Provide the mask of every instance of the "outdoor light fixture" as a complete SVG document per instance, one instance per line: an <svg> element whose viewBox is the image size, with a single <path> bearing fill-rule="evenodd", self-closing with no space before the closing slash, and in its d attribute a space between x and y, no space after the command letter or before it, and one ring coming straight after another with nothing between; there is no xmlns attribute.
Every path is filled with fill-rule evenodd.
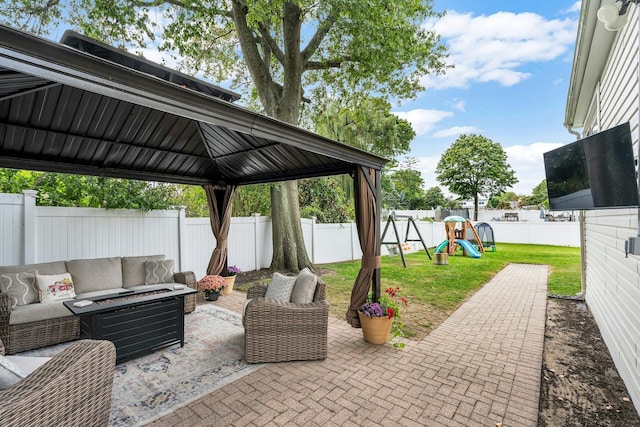
<svg viewBox="0 0 640 427"><path fill-rule="evenodd" d="M597 12L597 16L600 21L604 23L605 28L610 31L617 31L624 27L628 20L627 13L630 2L637 4L640 0L625 0L611 1L609 0L601 6Z"/></svg>

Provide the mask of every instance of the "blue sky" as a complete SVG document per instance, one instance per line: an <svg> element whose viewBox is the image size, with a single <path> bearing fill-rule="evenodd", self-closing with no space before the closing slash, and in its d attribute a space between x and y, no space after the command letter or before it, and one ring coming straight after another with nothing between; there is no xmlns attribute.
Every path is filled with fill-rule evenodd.
<svg viewBox="0 0 640 427"><path fill-rule="evenodd" d="M424 24L438 32L450 51L449 61L456 66L444 75L425 79L427 89L415 100L396 106L393 111L411 122L418 135L412 143L411 156L417 158L427 188L438 185L433 172L443 152L463 133L480 134L502 145L519 181L512 190L519 194L531 194L531 190L544 179L543 153L576 139L563 127L564 114L581 2L573 0L523 1L435 0L436 10L448 12L441 20Z"/></svg>

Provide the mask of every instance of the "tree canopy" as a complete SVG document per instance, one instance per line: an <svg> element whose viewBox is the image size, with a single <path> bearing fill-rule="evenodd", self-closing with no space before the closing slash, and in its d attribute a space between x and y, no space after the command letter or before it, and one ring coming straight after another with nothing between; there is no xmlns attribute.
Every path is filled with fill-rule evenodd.
<svg viewBox="0 0 640 427"><path fill-rule="evenodd" d="M440 187L435 186L426 190L425 195L425 207L428 209L435 209L439 207L445 207L447 204L447 200L444 195Z"/></svg>
<svg viewBox="0 0 640 427"><path fill-rule="evenodd" d="M213 0L206 2L127 0L72 0L66 1L13 0L1 4L4 23L43 34L54 25L65 20L86 35L110 44L136 51L154 46L166 55L173 55L184 72L203 75L219 82L231 80L233 87L241 87L258 99L262 110L269 116L298 125L303 102L371 93L386 99L401 99L413 97L423 89L420 82L421 76L443 72L446 52L437 35L423 25L427 19L439 16L433 9L433 0L408 0L398 3L381 0L362 1L356 0ZM294 181L271 187L274 248L272 267L296 271L309 264L299 220L298 188Z"/></svg>
<svg viewBox="0 0 640 427"><path fill-rule="evenodd" d="M518 182L514 172L507 162L507 155L500 145L483 136L474 134L467 135L463 134L444 152L436 168L437 180L442 184L448 187L451 192L465 198L473 198L475 210L473 219L477 220L478 208L478 198L480 194L489 196L502 193L509 187Z"/></svg>
<svg viewBox="0 0 640 427"><path fill-rule="evenodd" d="M182 204L177 202L176 186L168 184L151 183L133 180L54 173L48 173L7 169L0 168L0 193L19 193L23 190L29 189L38 190L38 204L44 206L70 206L132 209L149 210L171 208Z"/></svg>

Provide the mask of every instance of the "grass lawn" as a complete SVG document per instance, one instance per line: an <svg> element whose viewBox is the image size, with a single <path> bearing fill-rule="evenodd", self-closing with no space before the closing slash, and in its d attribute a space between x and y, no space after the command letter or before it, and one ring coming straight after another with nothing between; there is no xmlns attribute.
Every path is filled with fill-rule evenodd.
<svg viewBox="0 0 640 427"><path fill-rule="evenodd" d="M564 295L574 295L580 292L580 248L574 248L540 245L507 244L497 244L497 252L485 252L481 258L464 257L461 252L448 258L448 265L434 265L423 251L406 255L407 268L403 267L401 258L397 256L384 256L381 261L381 288L400 286L402 295L407 296L410 304L403 312L406 333L409 338L421 339L438 325L478 289L509 263L545 264L550 266L549 293ZM334 272L322 278L327 284L327 298L330 304L331 315L342 319L347 309L354 281L360 266L360 261L318 265L317 267Z"/></svg>

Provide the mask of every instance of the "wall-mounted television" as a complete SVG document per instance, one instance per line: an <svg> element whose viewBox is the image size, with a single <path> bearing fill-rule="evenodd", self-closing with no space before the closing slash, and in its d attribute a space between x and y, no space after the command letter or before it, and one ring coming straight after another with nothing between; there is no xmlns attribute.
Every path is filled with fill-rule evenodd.
<svg viewBox="0 0 640 427"><path fill-rule="evenodd" d="M587 137L554 150L544 153L544 159L550 210L572 210L639 207L639 202L635 163L629 122Z"/></svg>

